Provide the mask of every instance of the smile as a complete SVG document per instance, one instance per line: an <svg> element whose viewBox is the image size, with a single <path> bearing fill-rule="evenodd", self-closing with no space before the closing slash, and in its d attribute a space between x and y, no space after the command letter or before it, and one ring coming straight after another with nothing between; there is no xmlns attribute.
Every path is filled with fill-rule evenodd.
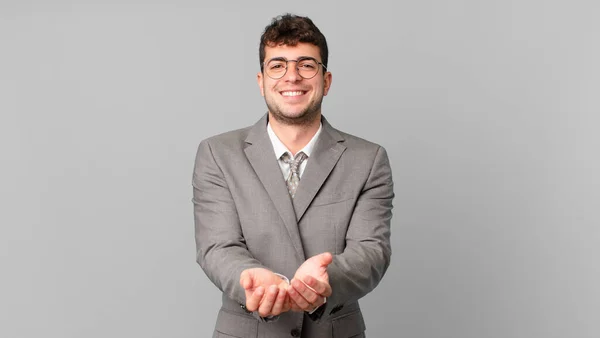
<svg viewBox="0 0 600 338"><path fill-rule="evenodd" d="M307 92L303 91L283 91L279 93L283 96L290 97L300 96L305 94Z"/></svg>

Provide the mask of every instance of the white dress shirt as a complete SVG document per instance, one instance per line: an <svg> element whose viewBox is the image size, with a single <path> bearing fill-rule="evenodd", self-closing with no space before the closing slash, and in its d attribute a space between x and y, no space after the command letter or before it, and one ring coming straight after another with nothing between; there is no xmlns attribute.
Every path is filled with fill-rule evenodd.
<svg viewBox="0 0 600 338"><path fill-rule="evenodd" d="M275 154L283 174L285 181L289 177L290 173L290 166L281 159L281 157L285 152L289 153L290 157L294 160L292 153L281 141L277 136L271 126L269 122L267 125L267 131L275 152ZM308 161L310 160L310 156L312 151L319 136L322 130L322 122L319 128L311 140L307 143L305 147L301 149L298 153L303 151L308 157L300 164L299 171L299 177L301 178Z"/></svg>

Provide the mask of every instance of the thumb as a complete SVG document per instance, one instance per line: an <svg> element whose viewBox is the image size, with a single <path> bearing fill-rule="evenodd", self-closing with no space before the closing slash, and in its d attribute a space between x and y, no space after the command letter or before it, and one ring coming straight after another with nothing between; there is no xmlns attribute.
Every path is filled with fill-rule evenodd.
<svg viewBox="0 0 600 338"><path fill-rule="evenodd" d="M333 258L331 253L328 252L322 253L314 257L319 265L325 267L332 263Z"/></svg>
<svg viewBox="0 0 600 338"><path fill-rule="evenodd" d="M251 270L247 269L242 272L240 278L240 285L246 290L248 290L252 288L253 284L253 278Z"/></svg>

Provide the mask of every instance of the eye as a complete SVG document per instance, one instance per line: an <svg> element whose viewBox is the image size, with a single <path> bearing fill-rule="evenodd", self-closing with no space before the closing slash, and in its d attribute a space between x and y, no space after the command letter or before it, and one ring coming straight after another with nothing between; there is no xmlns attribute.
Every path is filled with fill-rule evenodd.
<svg viewBox="0 0 600 338"><path fill-rule="evenodd" d="M312 70L316 68L317 66L315 62L306 60L308 61L303 61L298 64L298 68L309 70Z"/></svg>
<svg viewBox="0 0 600 338"><path fill-rule="evenodd" d="M277 61L275 62L271 62L268 64L268 68L272 70L278 70L285 69L285 63Z"/></svg>

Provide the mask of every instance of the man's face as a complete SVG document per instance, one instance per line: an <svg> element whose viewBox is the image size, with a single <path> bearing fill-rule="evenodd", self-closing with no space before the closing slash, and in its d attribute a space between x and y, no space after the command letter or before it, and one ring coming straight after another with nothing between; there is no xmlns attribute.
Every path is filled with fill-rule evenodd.
<svg viewBox="0 0 600 338"><path fill-rule="evenodd" d="M280 122L286 124L307 124L320 116L322 99L327 94L331 84L332 77L330 72L326 72L320 64L317 75L310 79L305 79L300 76L296 68L296 62L289 62L285 75L279 79L273 79L264 73L258 73L257 78L261 93L265 100L271 116ZM275 58L284 58L288 60L296 60L302 57L312 57L321 63L320 52L317 46L306 43L299 43L295 46L280 45L273 47L265 46L265 61Z"/></svg>

